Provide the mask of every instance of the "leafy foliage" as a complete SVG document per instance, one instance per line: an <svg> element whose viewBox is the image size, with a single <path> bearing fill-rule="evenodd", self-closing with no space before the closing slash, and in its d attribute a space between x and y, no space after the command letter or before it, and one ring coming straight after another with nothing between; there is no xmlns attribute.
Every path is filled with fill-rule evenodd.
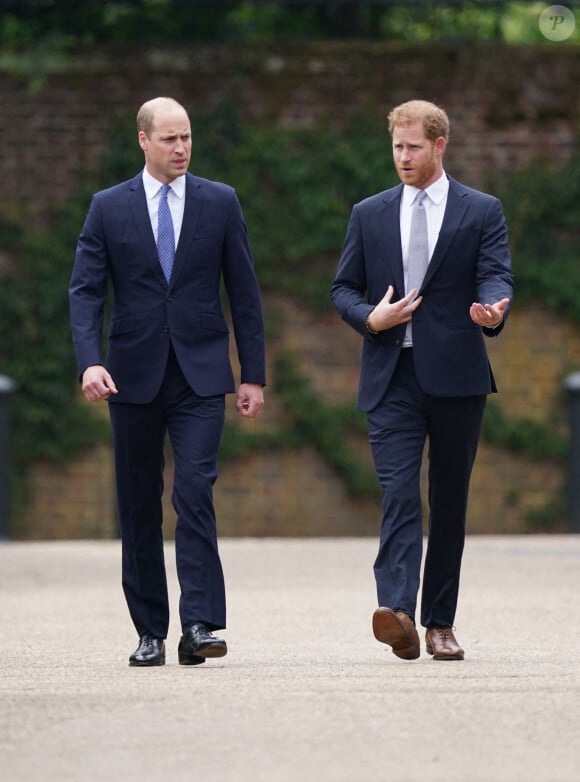
<svg viewBox="0 0 580 782"><path fill-rule="evenodd" d="M344 131L319 128L315 131L254 128L244 125L228 106L224 104L209 116L193 120L196 143L192 168L196 173L229 182L236 187L242 203L249 230L258 273L262 287L296 295L313 308L329 307L328 288L352 204L372 192L384 189L396 181L390 165L386 130L360 122Z"/></svg>
<svg viewBox="0 0 580 782"><path fill-rule="evenodd" d="M483 439L492 444L498 445L508 450L524 454L529 458L541 460L551 459L563 462L567 456L568 448L568 442L565 438L554 433L548 424L525 418L507 420L496 402L488 401L486 409L482 433Z"/></svg>
<svg viewBox="0 0 580 782"><path fill-rule="evenodd" d="M76 372L72 352L68 313L67 290L75 237L64 217L52 236L41 236L30 233L13 234L14 246L10 249L16 259L17 272L6 276L0 288L0 332L3 336L0 348L0 366L17 384L13 417L15 433L13 451L18 466L43 458L64 459L91 442L97 432L102 432L101 423L87 415L86 410L73 402Z"/></svg>
<svg viewBox="0 0 580 782"><path fill-rule="evenodd" d="M326 404L313 390L307 378L299 372L297 359L290 354L283 354L278 357L275 367L276 378L275 389L280 396L284 408L291 416L293 428L303 436L305 442L314 446L320 454L342 480L350 495L358 497L378 495L378 486L375 474L364 468L357 456L351 453L345 440L346 424L355 422L349 413L341 415L342 409ZM364 416L358 415L355 426L364 433Z"/></svg>
<svg viewBox="0 0 580 782"><path fill-rule="evenodd" d="M580 323L580 265L579 261L580 239L580 155L558 167L545 163L535 163L511 179L502 198L508 222L516 283L515 301L519 305L537 301L562 316L567 316Z"/></svg>
<svg viewBox="0 0 580 782"><path fill-rule="evenodd" d="M342 131L325 128L299 131L249 127L227 106L220 106L211 114L193 117L194 155L191 169L200 175L229 182L237 188L244 210L262 289L294 296L317 311L330 306L328 292L352 203L394 183L385 129L360 123ZM84 172L77 198L55 217L54 230L48 235L34 234L0 220L0 245L14 267L0 284L0 369L17 382L13 413L15 474L25 476L30 465L40 459L64 460L108 436L108 426L79 396L69 329L67 290L76 239L93 191L133 175L143 165L132 125L113 129L111 151L97 172ZM580 226L580 157L560 168L536 165L512 178L502 195L510 228L518 306L535 300L580 322L578 245ZM281 356L276 365L277 391L292 423L271 434L253 437L229 425L224 438L222 460L249 448L259 450L314 445L355 495L375 491L374 482L343 445L345 430L361 426L358 412L329 406L314 393L290 356ZM561 458L565 445L550 434L546 426L523 421L507 421L490 405L484 436L501 446L534 456Z"/></svg>
<svg viewBox="0 0 580 782"><path fill-rule="evenodd" d="M502 40L520 44L542 39L536 20L546 4L495 0L381 0L345 0L337 4L324 0L278 0L274 3L263 0L138 0L85 0L75 3L58 0L3 0L0 18L0 41L18 46L35 45L40 41L62 48L100 43L189 43L193 41L299 39L358 38L415 41L448 40Z"/></svg>

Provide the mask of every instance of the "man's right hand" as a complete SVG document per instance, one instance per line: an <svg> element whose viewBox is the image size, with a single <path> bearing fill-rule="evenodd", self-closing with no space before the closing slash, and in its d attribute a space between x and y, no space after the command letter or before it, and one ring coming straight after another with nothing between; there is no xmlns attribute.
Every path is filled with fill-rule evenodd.
<svg viewBox="0 0 580 782"><path fill-rule="evenodd" d="M112 378L103 365L94 365L88 367L84 372L82 376L82 391L87 400L91 402L96 402L107 399L112 394L117 394L118 391Z"/></svg>
<svg viewBox="0 0 580 782"><path fill-rule="evenodd" d="M421 296L414 298L417 290L413 289L405 296L391 305L391 300L394 290L390 284L383 298L375 307L370 314L368 320L369 326L375 331L380 332L411 320L412 313L418 308L422 300Z"/></svg>

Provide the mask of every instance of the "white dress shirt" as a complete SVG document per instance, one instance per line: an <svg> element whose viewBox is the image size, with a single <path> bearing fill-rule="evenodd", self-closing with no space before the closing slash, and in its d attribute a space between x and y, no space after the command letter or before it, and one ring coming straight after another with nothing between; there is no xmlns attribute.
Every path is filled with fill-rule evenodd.
<svg viewBox="0 0 580 782"><path fill-rule="evenodd" d="M170 189L168 193L168 203L172 217L174 230L175 243L177 247L183 221L185 199L186 181L185 174L173 180L170 184ZM152 176L145 167L143 171L143 182L146 196L147 206L156 243L157 242L158 228L158 214L160 195L163 184Z"/></svg>

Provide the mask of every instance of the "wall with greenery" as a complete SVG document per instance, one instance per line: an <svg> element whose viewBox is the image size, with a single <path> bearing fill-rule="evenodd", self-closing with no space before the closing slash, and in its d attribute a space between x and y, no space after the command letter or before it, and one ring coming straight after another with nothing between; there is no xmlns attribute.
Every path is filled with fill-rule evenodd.
<svg viewBox="0 0 580 782"><path fill-rule="evenodd" d="M322 126L313 130L258 129L243 123L226 105L194 120L195 153L192 168L199 174L230 182L238 190L249 228L259 277L264 291L294 296L318 313L330 308L328 265L318 260L338 256L352 202L396 182L385 149L385 130L362 121L341 133ZM98 171L84 172L77 196L56 218L54 231L45 235L28 233L22 226L0 223L0 244L14 265L0 285L0 368L19 385L13 404L15 483L15 502L25 501L26 475L34 462L42 458L60 462L108 436L108 426L79 400L68 322L67 288L76 240L92 191L133 175L143 164L132 127L114 129L112 150ZM580 265L577 260L580 235L580 157L559 168L535 165L511 178L501 192L509 224L518 304L537 302L580 323ZM276 388L289 420L288 428L264 437L249 436L232 425L227 428L223 456L235 455L242 449L288 447L311 443L346 483L350 492L358 496L377 491L373 478L357 467L357 460L344 445L344 435L365 425L356 410L332 407L314 393L292 356L280 355L276 367ZM552 434L547 426L524 419L506 420L494 403L490 403L483 436L493 443L538 458L564 459L567 443Z"/></svg>

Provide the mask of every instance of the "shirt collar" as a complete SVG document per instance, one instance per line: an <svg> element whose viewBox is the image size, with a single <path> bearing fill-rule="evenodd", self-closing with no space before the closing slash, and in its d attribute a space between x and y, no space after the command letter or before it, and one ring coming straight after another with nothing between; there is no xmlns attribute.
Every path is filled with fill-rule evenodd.
<svg viewBox="0 0 580 782"><path fill-rule="evenodd" d="M440 204L443 199L447 194L449 187L449 181L444 171L443 171L440 178L424 189L426 193L435 204ZM404 185L403 195L403 199L406 205L411 205L420 189L410 185Z"/></svg>
<svg viewBox="0 0 580 782"><path fill-rule="evenodd" d="M163 184L151 175L145 167L143 170L143 183L147 199L150 200L157 196ZM186 182L186 177L185 174L176 178L170 183L171 189L179 198L183 198L185 194Z"/></svg>

